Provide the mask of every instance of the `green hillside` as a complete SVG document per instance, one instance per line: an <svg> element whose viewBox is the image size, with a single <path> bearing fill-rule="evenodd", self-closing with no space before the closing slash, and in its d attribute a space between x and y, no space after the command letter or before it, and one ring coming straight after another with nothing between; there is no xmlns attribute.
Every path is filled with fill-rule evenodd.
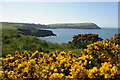
<svg viewBox="0 0 120 80"><path fill-rule="evenodd" d="M59 28L72 28L85 29L99 29L101 28L94 23L63 23L61 24L49 24L50 27Z"/></svg>
<svg viewBox="0 0 120 80"><path fill-rule="evenodd" d="M4 22L0 22L1 26L2 26L2 30L15 30L19 32L21 34L26 35L30 35L38 37L42 37L51 36L56 36L52 31L48 30L44 30L40 29L42 30L38 29L40 30L36 29L36 24L28 23L16 23ZM40 25L39 23L40 27L46 27L44 25Z"/></svg>
<svg viewBox="0 0 120 80"><path fill-rule="evenodd" d="M76 47L72 45L68 44L63 44L53 43L38 39L38 38L33 35L34 34L36 33L36 36L40 34L43 35L47 33L52 34L48 32L51 32L47 30L39 30L39 31L34 28L33 30L33 28L29 28L17 27L15 26L22 26L22 24L12 23L5 23L3 24L2 25L2 35L0 35L0 51L2 51L2 54L0 54L0 57L5 55L9 53L11 53L11 54L16 51L21 51L28 50L33 51L37 50L43 52L48 52L57 51L55 50L60 51L66 51L66 52L70 50L76 53L80 52L78 51L80 50ZM1 44L2 41L2 46Z"/></svg>

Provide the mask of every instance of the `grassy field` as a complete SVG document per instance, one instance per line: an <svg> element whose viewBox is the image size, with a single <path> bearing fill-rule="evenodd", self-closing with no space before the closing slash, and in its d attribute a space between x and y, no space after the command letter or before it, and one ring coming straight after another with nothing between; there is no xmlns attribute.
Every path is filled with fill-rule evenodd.
<svg viewBox="0 0 120 80"><path fill-rule="evenodd" d="M5 23L1 23L2 28L1 26L2 30L15 30L19 28L15 26L22 26L22 24L17 23L15 24L14 24L10 23L12 24L8 23L10 24Z"/></svg>
<svg viewBox="0 0 120 80"><path fill-rule="evenodd" d="M6 30L14 30L18 28L14 26L5 25L1 27L3 28L1 29Z"/></svg>

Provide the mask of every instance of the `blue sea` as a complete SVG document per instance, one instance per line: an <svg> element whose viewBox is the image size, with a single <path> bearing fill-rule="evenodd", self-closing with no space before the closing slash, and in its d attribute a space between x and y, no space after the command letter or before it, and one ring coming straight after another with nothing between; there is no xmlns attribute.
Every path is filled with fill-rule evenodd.
<svg viewBox="0 0 120 80"><path fill-rule="evenodd" d="M109 39L115 36L113 35L117 33L118 33L118 28L104 28L100 29L46 29L49 30L54 31L52 32L58 36L54 36L42 37L37 37L40 39L48 41L54 43L60 43L58 44L64 43L68 43L68 41L72 41L72 37L75 35L79 34L83 34L90 33L99 34L99 36L105 40L105 39Z"/></svg>

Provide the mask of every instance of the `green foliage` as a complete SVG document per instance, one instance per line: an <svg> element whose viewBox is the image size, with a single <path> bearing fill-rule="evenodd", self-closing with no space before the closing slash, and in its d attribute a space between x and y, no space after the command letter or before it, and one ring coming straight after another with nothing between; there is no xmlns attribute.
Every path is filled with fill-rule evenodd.
<svg viewBox="0 0 120 80"><path fill-rule="evenodd" d="M15 26L22 26L22 24L19 24L15 23L17 24L7 23L0 23L1 25L2 30L15 30L19 28Z"/></svg>
<svg viewBox="0 0 120 80"><path fill-rule="evenodd" d="M2 40L1 38L2 43L1 47L2 55L5 55L9 53L13 53L15 51L21 51L28 50L33 51L37 50L42 52L46 52L49 53L47 52L57 51L55 50L60 51L66 51L66 52L70 50L73 50L73 52L78 53L79 53L79 51L77 47L76 49L72 46L74 45L63 44L59 45L61 44L46 42L48 41L41 40L34 36L26 36L19 34L22 32L17 30L20 29L24 29L28 30L32 33L36 33L38 34L36 31L35 29L23 27L16 27L19 26L23 26L23 24L21 23L5 23L7 22L3 23L5 22L1 23L0 24L2 24L2 31L1 29L2 35L1 34L2 38ZM45 33L49 31L46 30L46 32L44 30L44 34ZM38 33L41 34L39 33L43 33L43 32Z"/></svg>
<svg viewBox="0 0 120 80"><path fill-rule="evenodd" d="M17 28L13 26L5 25L6 26L2 26L3 31L5 29L10 30L17 29Z"/></svg>
<svg viewBox="0 0 120 80"><path fill-rule="evenodd" d="M21 51L28 50L33 51L37 50L39 51L49 53L47 52L57 51L55 50L59 51L63 50L61 51L66 51L66 52L70 50L74 50L73 52L77 53L79 52L78 48L75 47L75 46L68 44L64 44L52 43L42 40L41 40L34 36L26 36L19 34L19 32L15 30L3 30L2 39L3 46L2 47L2 51L3 55L5 55L9 53L13 53L15 51Z"/></svg>

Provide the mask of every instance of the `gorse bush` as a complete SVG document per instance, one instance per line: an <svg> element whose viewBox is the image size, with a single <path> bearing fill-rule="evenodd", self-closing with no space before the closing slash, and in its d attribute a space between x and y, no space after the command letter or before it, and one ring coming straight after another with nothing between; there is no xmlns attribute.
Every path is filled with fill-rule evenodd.
<svg viewBox="0 0 120 80"><path fill-rule="evenodd" d="M114 38L106 40L102 42L95 42L86 46L88 47L85 49L80 49L81 56L79 56L72 52L71 51L65 52L64 51L60 52L56 51L47 53L36 51L17 51L13 53L15 54L9 54L7 55L3 58L1 58L3 65L0 67L2 71L1 70L1 75L3 80L6 79L39 79L39 80L44 78L47 79L54 79L60 78L64 79L68 78L81 79L119 79L120 77L120 50L119 39L116 43L115 38L116 40L118 36L115 36ZM115 34L118 35L120 34Z"/></svg>
<svg viewBox="0 0 120 80"><path fill-rule="evenodd" d="M89 44L94 43L92 42L102 41L103 39L98 36L100 35L96 34L89 33L87 34L80 34L73 36L73 40L71 41L69 41L69 43L79 47L82 47L80 46L84 47Z"/></svg>

